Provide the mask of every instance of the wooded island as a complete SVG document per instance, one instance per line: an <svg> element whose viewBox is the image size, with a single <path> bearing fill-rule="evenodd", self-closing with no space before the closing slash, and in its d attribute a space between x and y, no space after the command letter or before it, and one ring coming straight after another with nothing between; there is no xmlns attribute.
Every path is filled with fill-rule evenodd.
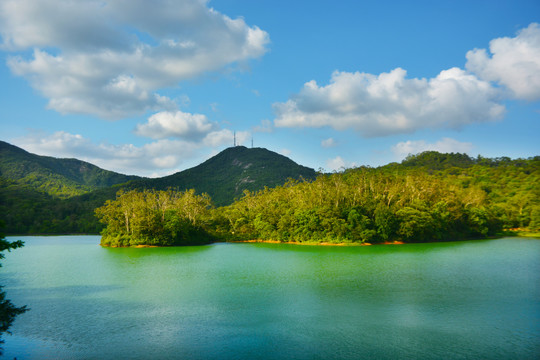
<svg viewBox="0 0 540 360"><path fill-rule="evenodd" d="M291 180L281 186L255 191L245 190L242 196L229 206L215 207L207 194L197 194L193 191L138 189L118 192L115 200L109 200L95 212L97 216L106 226L102 233L102 245L115 246L155 245L162 246L203 244L216 241L269 240L282 242L363 244L393 241L414 242L445 241L487 237L499 234L505 229L522 228L537 231L540 225L540 157L514 160L507 158L489 159L479 157L475 160L464 154L442 154L435 152L427 152L409 157L400 164L390 164L379 168L361 167L330 174L319 174L314 181Z"/></svg>

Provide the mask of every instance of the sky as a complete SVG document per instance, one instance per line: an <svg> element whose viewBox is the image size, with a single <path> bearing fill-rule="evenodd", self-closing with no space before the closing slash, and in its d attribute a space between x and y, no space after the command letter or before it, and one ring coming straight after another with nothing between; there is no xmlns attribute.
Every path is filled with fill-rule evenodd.
<svg viewBox="0 0 540 360"><path fill-rule="evenodd" d="M442 0L438 1L284 0L0 0L0 139L39 155L80 159L115 172L152 177L165 176L197 165L234 144L267 148L315 170L336 171L357 166L380 166L426 150L466 153L471 156L525 158L540 154L540 2L536 0Z"/></svg>

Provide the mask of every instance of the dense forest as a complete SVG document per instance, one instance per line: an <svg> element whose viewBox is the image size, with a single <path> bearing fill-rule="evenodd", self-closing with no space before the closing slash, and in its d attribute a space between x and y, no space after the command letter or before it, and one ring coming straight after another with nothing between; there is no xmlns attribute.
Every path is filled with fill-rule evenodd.
<svg viewBox="0 0 540 360"><path fill-rule="evenodd" d="M30 189L47 194L54 198L65 199L122 183L141 178L136 176L129 176L105 170L86 162L75 159L60 159L32 154L22 149L0 140L0 179L18 185L26 191Z"/></svg>
<svg viewBox="0 0 540 360"><path fill-rule="evenodd" d="M102 233L101 244L109 246L126 246L149 245L169 246L176 245L190 245L208 243L213 239L207 231L208 212L211 207L211 201L207 194L195 195L194 190L184 192L169 190L165 191L145 190L141 191L131 190L126 192L122 190L118 192L116 200L108 200L104 206L96 209L96 214L107 226Z"/></svg>
<svg viewBox="0 0 540 360"><path fill-rule="evenodd" d="M31 154L12 145L0 141L0 217L6 223L5 231L9 234L29 234L104 233L104 243L121 246L136 244L173 245L221 240L261 239L288 242L328 242L373 243L391 241L435 241L492 236L504 230L518 228L537 232L540 227L540 157L525 159L471 157L465 154L443 154L432 151L410 156L400 163L393 163L377 168L361 167L330 174L317 173L283 156L261 148L250 149L240 146L227 149L196 167L162 178L150 179L127 176L104 170L76 159L58 159ZM196 218L189 215L190 206L198 206ZM132 210L124 211L128 203Z"/></svg>
<svg viewBox="0 0 540 360"><path fill-rule="evenodd" d="M238 146L226 149L198 166L161 178L145 178L126 176L98 168L91 164L73 159L59 159L31 154L12 145L0 141L0 215L6 223L5 231L9 234L38 234L99 233L104 227L94 215L94 209L103 205L106 200L114 199L119 190L145 189L164 190L175 188L183 191L193 189L199 194L207 193L212 197L212 201L215 206L229 205L242 196L244 190L257 191L267 186L272 187L284 184L289 178L312 180L316 178L316 171L297 164L288 158L263 148L249 148Z"/></svg>
<svg viewBox="0 0 540 360"><path fill-rule="evenodd" d="M96 214L106 226L102 244L115 246L136 245L169 245L203 243L214 240L242 240L255 239L285 242L328 243L379 243L393 241L413 242L442 241L487 237L499 234L505 229L524 228L535 231L540 228L540 156L524 160L472 158L463 154L442 154L435 152L427 152L409 157L400 164L393 163L379 168L360 167L333 174L320 174L314 181L292 180L281 186L254 191L245 190L243 196L229 206L214 207L208 194L197 195L194 191L166 191L132 190L118 193L117 197L96 210Z"/></svg>

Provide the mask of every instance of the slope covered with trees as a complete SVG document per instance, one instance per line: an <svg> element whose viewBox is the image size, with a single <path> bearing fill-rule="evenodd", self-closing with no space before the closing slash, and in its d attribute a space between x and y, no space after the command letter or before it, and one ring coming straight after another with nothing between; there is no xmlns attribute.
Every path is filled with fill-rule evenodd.
<svg viewBox="0 0 540 360"><path fill-rule="evenodd" d="M198 194L208 193L216 206L228 205L241 196L245 190L256 191L268 187L273 187L284 184L290 178L312 180L316 178L316 173L313 169L299 165L287 157L262 148L249 148L242 146L235 146L227 149L197 166L172 175L156 179L146 179L132 182L130 185L132 189L143 188L165 190L169 188L175 188L180 190L195 189Z"/></svg>
<svg viewBox="0 0 540 360"><path fill-rule="evenodd" d="M169 190L165 191L145 190L141 191L135 190L126 191L119 191L116 199L107 201L105 205L95 210L97 217L108 226L102 233L101 245L110 246L131 246L144 245L157 246L190 245L202 244L211 242L212 238L206 230L208 224L211 201L207 194L195 195L194 190L182 192Z"/></svg>
<svg viewBox="0 0 540 360"><path fill-rule="evenodd" d="M100 188L104 188L140 178L136 176L129 176L105 170L86 162L75 159L60 159L32 154L22 149L0 140L0 176L5 179L34 190L45 193L57 198L68 198L74 196L81 195Z"/></svg>
<svg viewBox="0 0 540 360"><path fill-rule="evenodd" d="M253 239L289 242L322 243L378 243L390 241L416 242L457 240L493 236L508 228L520 227L535 230L540 229L540 157L525 160L493 159L472 159L461 154L447 155L428 153L409 158L402 164L393 164L375 169L363 167L332 174L321 174L315 181L291 180L284 185L253 192L245 189L243 197L229 206L213 208L206 195L196 201L188 202L164 211L155 202L163 196L157 193L130 195L140 203L140 196L152 199L142 212L116 212L107 209L130 208L128 198L121 192L116 200L96 211L107 225L106 236L111 231L139 244L148 236L130 235L126 224L137 222L139 234L161 234L174 229L184 222L190 211L190 204L196 204L200 216L197 225L201 232L222 240L244 240ZM170 191L168 197L185 196ZM109 227L112 223L126 225ZM447 159L440 163L437 159Z"/></svg>
<svg viewBox="0 0 540 360"><path fill-rule="evenodd" d="M148 198L162 191L180 193L192 190L192 195L212 199L207 207L212 209L203 223L198 223L196 227L221 238L247 239L252 238L286 241L377 242L392 240L421 241L488 236L508 228L527 228L536 231L540 226L540 157L513 160L508 158L472 158L464 154L443 154L431 151L408 157L401 164L393 163L376 169L363 167L332 174L316 174L314 170L298 165L288 158L265 149L250 149L240 146L227 149L196 167L166 177L154 179L135 178L107 171L74 159L57 159L35 155L0 141L0 212L9 234L52 233L99 233L107 222L100 223L94 214L94 210L103 206L107 200L114 201L119 190L129 194L134 189ZM177 217L183 222L181 213L176 210Z"/></svg>
<svg viewBox="0 0 540 360"><path fill-rule="evenodd" d="M314 179L316 175L314 170L297 164L290 159L265 149L256 148L250 149L240 146L227 149L198 166L166 177L151 179L126 176L100 169L90 164L71 159L58 159L34 155L14 146L0 142L0 213L6 224L6 233L12 234L46 233L50 234L69 233L99 233L103 226L94 215L94 209L103 205L105 201L114 199L117 192L121 188L126 190L143 189L166 190L172 188L181 191L192 189L198 194L207 193L211 195L214 203L218 205L229 205L237 198L242 196L244 190L256 191L268 186L283 185L289 178L298 179Z"/></svg>

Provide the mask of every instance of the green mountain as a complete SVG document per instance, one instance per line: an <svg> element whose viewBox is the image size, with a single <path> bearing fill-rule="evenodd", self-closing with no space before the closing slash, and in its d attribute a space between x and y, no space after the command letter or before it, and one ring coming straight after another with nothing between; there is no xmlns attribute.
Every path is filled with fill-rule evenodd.
<svg viewBox="0 0 540 360"><path fill-rule="evenodd" d="M106 200L114 199L119 189L163 189L172 188L180 190L195 189L197 193L208 193L217 206L232 204L234 199L242 196L244 190L254 191L283 184L290 178L310 180L316 178L316 171L297 164L286 157L262 148L250 149L240 146L227 149L196 167L165 177L153 179L122 175L101 169L91 164L76 159L59 159L31 154L17 147L0 141L0 218L6 222L6 233L13 234L36 233L98 233L102 227L94 216L94 209L103 205Z"/></svg>
<svg viewBox="0 0 540 360"><path fill-rule="evenodd" d="M75 159L60 159L52 157L36 155L0 140L0 176L5 179L34 190L56 197L65 199L70 197L84 194L96 190L140 178L136 176L129 176L105 170L86 162Z"/></svg>
<svg viewBox="0 0 540 360"><path fill-rule="evenodd" d="M141 179L130 183L130 188L148 188L164 190L168 188L174 188L180 190L195 189L198 194L208 193L217 206L229 205L236 199L243 195L244 190L255 191L260 190L266 187L272 188L283 184L289 179L299 179L314 180L317 174L313 169L299 165L290 159L284 156L263 148L247 148L243 146L235 146L227 149L197 166L169 176L155 179Z"/></svg>

